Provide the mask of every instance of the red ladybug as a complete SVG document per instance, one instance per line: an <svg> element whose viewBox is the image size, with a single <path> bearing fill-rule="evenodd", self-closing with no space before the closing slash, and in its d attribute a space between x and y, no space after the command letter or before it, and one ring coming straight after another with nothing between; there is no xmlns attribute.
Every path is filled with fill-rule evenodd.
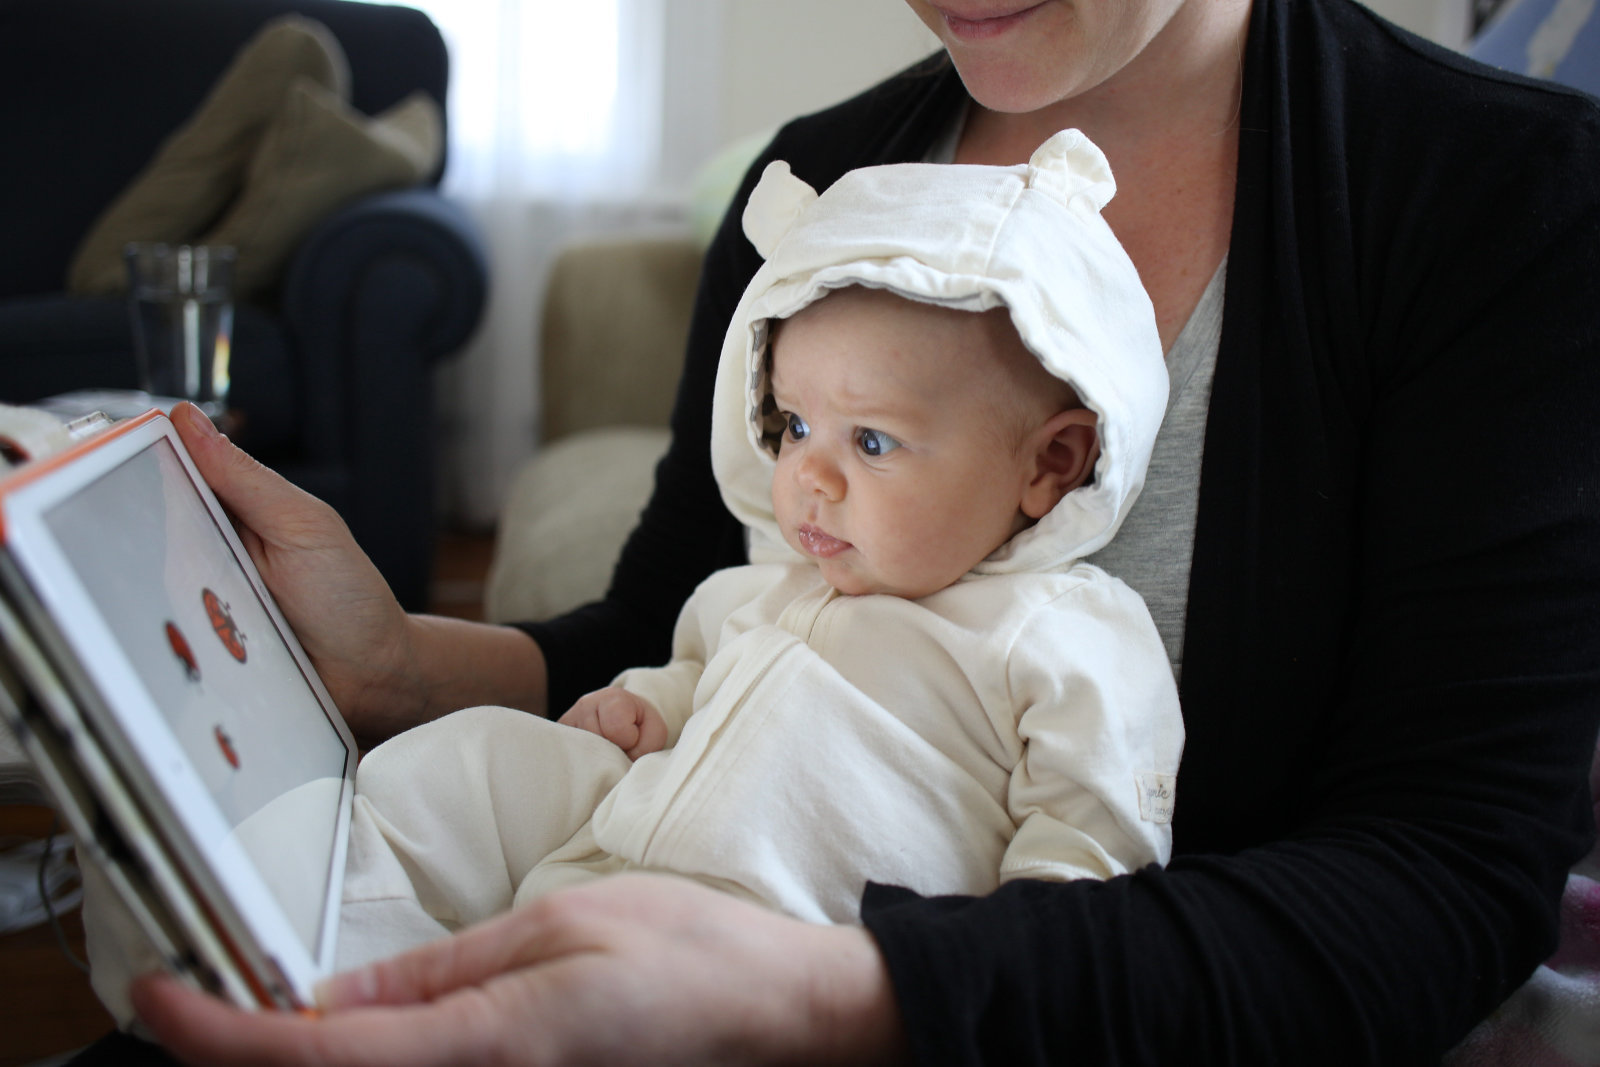
<svg viewBox="0 0 1600 1067"><path fill-rule="evenodd" d="M224 602L209 588L203 590L203 602L209 620L217 636L229 653L240 663L246 662L247 656L243 635L232 618L229 606Z"/></svg>
<svg viewBox="0 0 1600 1067"><path fill-rule="evenodd" d="M183 666L190 681L198 682L201 676L199 667L193 652L186 639L175 623L168 621L165 625L165 631L171 649Z"/></svg>
<svg viewBox="0 0 1600 1067"><path fill-rule="evenodd" d="M219 724L214 729L214 736L219 748L227 762L236 770L240 767L240 762L237 752L230 738Z"/></svg>

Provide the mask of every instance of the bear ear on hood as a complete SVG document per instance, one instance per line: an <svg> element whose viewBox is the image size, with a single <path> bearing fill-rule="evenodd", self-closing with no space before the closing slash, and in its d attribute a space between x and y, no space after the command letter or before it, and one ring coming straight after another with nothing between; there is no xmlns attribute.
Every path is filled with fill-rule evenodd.
<svg viewBox="0 0 1600 1067"><path fill-rule="evenodd" d="M1078 129L1066 129L1052 136L1036 149L1029 161L1026 181L1028 186L1051 195L1068 207L1080 197L1087 201L1092 211L1099 212L1115 195L1116 185L1109 165L1102 151Z"/></svg>
<svg viewBox="0 0 1600 1067"><path fill-rule="evenodd" d="M806 182L793 175L787 162L776 160L767 165L743 212L742 223L744 233L764 259L770 259L772 253L806 207L818 199L818 193Z"/></svg>

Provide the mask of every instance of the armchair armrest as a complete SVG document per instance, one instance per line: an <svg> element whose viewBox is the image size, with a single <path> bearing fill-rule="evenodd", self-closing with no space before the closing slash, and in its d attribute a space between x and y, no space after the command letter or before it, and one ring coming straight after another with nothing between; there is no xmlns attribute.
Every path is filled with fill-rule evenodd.
<svg viewBox="0 0 1600 1067"><path fill-rule="evenodd" d="M283 314L297 346L304 404L298 436L305 469L284 472L337 507L406 607L419 607L426 594L432 526L432 372L435 365L458 350L477 326L487 295L487 262L481 238L463 210L431 189L414 189L367 198L331 216L306 239L289 266L282 298ZM346 478L329 477L332 470L348 470Z"/></svg>
<svg viewBox="0 0 1600 1067"><path fill-rule="evenodd" d="M370 196L335 213L313 230L294 255L286 275L282 303L290 323L336 327L325 316L333 308L355 308L353 301L371 298L372 275L393 269L414 270L429 298L425 306L412 308L406 320L414 329L418 349L429 362L455 353L478 324L487 292L487 254L476 226L461 207L430 188L416 188ZM296 327L303 341L311 338ZM421 295L423 288L405 295Z"/></svg>

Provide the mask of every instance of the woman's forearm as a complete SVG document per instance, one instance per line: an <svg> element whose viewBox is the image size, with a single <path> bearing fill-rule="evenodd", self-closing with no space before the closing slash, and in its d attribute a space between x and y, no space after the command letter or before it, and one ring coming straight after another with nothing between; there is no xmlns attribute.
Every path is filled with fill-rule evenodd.
<svg viewBox="0 0 1600 1067"><path fill-rule="evenodd" d="M515 628L434 615L412 615L408 619L414 658L418 721L427 721L461 708L489 704L514 708L545 716L546 712L546 673L544 655L535 641L526 633Z"/></svg>
<svg viewBox="0 0 1600 1067"><path fill-rule="evenodd" d="M368 671L358 690L345 693L340 710L364 745L375 743L461 708L483 705L505 706L545 715L546 662L538 645L528 634L513 628L441 616L411 615L405 617L403 651L393 669Z"/></svg>

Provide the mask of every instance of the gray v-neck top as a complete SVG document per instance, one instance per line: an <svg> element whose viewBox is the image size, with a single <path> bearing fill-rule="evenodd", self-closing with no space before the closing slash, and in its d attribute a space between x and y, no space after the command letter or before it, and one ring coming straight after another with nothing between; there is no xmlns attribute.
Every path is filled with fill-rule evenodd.
<svg viewBox="0 0 1600 1067"><path fill-rule="evenodd" d="M1181 661L1206 420L1221 331L1227 259L1225 255L1196 307L1165 358L1171 380L1167 411L1153 449L1145 486L1113 541L1091 558L1094 563L1121 579L1142 595L1161 636L1176 677L1181 677Z"/></svg>

